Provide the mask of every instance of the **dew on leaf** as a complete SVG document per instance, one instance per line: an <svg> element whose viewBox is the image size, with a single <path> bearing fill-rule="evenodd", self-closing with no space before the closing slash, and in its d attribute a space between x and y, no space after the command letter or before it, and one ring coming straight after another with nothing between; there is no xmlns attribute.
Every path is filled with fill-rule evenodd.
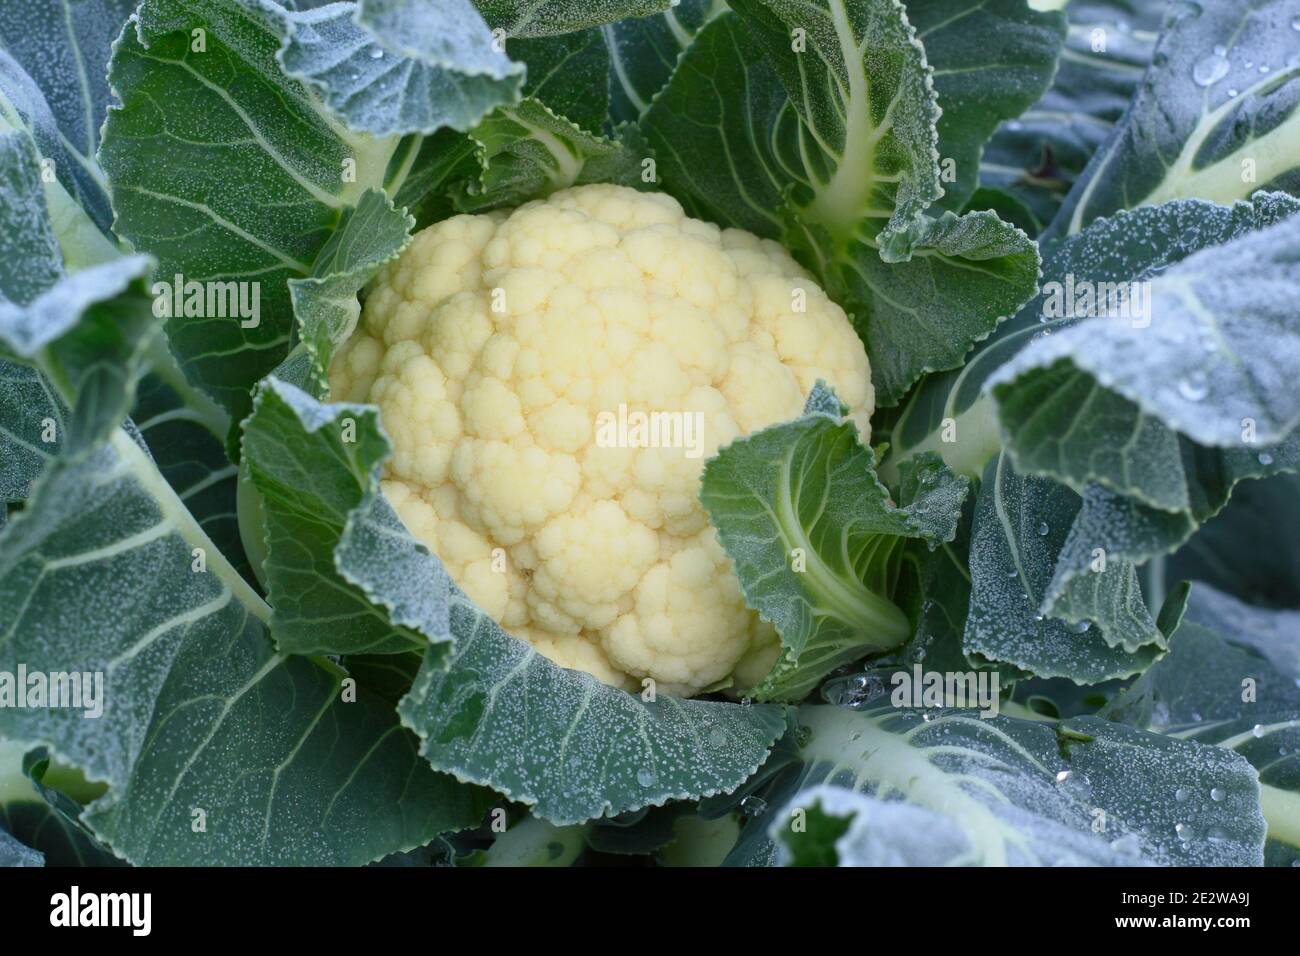
<svg viewBox="0 0 1300 956"><path fill-rule="evenodd" d="M1193 68L1193 80L1198 86L1208 87L1219 81L1228 73L1230 64L1227 58L1217 53L1212 54L1198 61Z"/></svg>

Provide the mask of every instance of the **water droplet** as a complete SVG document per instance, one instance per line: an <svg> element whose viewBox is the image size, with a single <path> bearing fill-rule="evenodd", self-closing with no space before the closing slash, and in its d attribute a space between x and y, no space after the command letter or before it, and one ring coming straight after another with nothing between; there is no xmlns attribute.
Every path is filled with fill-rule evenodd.
<svg viewBox="0 0 1300 956"><path fill-rule="evenodd" d="M1272 456L1266 452L1262 452L1257 456L1260 464L1266 467L1272 465L1274 460Z"/></svg>
<svg viewBox="0 0 1300 956"><path fill-rule="evenodd" d="M1189 792L1186 788L1180 787L1175 792L1175 800L1178 802L1185 802L1189 796Z"/></svg>
<svg viewBox="0 0 1300 956"><path fill-rule="evenodd" d="M1191 840L1193 834L1192 829L1188 824L1182 823L1178 823L1175 828L1176 833L1179 839L1185 843Z"/></svg>
<svg viewBox="0 0 1300 956"><path fill-rule="evenodd" d="M720 727L716 726L710 730L707 738L708 742L711 746L720 748L726 746L728 742L728 738L726 732Z"/></svg>
<svg viewBox="0 0 1300 956"><path fill-rule="evenodd" d="M767 803L762 798L754 796L748 796L743 799L739 806L742 813L747 816L752 818L760 816L767 810Z"/></svg>
<svg viewBox="0 0 1300 956"><path fill-rule="evenodd" d="M1007 576L1009 579L1013 579L1017 578L1019 573L1017 569L1013 569L1007 572Z"/></svg>
<svg viewBox="0 0 1300 956"><path fill-rule="evenodd" d="M806 725L800 725L795 733L795 741L801 748L806 746L811 741L813 734L813 729Z"/></svg>
<svg viewBox="0 0 1300 956"><path fill-rule="evenodd" d="M648 788L654 785L657 780L657 775L652 771L646 768L643 768L637 771L636 778L638 783L643 787Z"/></svg>
<svg viewBox="0 0 1300 956"><path fill-rule="evenodd" d="M885 694L887 688L884 681L879 675L868 673L860 673L834 679L826 683L822 689L822 696L829 703L836 706L851 708L860 707ZM918 651L918 660L922 652Z"/></svg>
<svg viewBox="0 0 1300 956"><path fill-rule="evenodd" d="M1253 736L1257 738L1262 738L1265 734L1264 727L1260 724L1256 724L1252 729Z"/></svg>
<svg viewBox="0 0 1300 956"><path fill-rule="evenodd" d="M380 48L376 47L370 51L370 58L378 60L384 58L384 51Z"/></svg>
<svg viewBox="0 0 1300 956"><path fill-rule="evenodd" d="M1270 72L1270 68L1266 65L1261 65L1258 69L1259 74L1266 74Z"/></svg>
<svg viewBox="0 0 1300 956"><path fill-rule="evenodd" d="M1223 45L1216 45L1213 49L1214 55L1222 57L1226 57L1227 53L1227 48Z"/></svg>
<svg viewBox="0 0 1300 956"><path fill-rule="evenodd" d="M1213 53L1197 62L1193 69L1193 79L1196 84L1202 87L1208 87L1221 80L1229 71L1229 62L1226 57L1217 53Z"/></svg>
<svg viewBox="0 0 1300 956"><path fill-rule="evenodd" d="M1224 799L1225 795L1224 791L1220 788L1215 787L1210 790L1209 794L1212 801L1216 802L1220 802Z"/></svg>
<svg viewBox="0 0 1300 956"><path fill-rule="evenodd" d="M1060 771L1056 776L1056 784L1063 792L1079 801L1088 801L1092 795L1092 790L1090 781L1086 775L1070 771Z"/></svg>
<svg viewBox="0 0 1300 956"><path fill-rule="evenodd" d="M1038 533L1040 536L1044 536L1048 534L1050 529L1046 522L1041 522L1038 528Z"/></svg>
<svg viewBox="0 0 1300 956"><path fill-rule="evenodd" d="M1204 374L1199 372L1194 372L1190 376L1179 381L1178 386L1179 394L1186 400L1190 402L1199 402L1207 396L1208 388Z"/></svg>
<svg viewBox="0 0 1300 956"><path fill-rule="evenodd" d="M1291 24L1292 29L1296 31L1300 32L1300 16L1297 16L1292 19Z"/></svg>
<svg viewBox="0 0 1300 956"><path fill-rule="evenodd" d="M1227 92L1230 98L1236 97L1238 94L1238 90L1234 88L1229 88Z"/></svg>
<svg viewBox="0 0 1300 956"><path fill-rule="evenodd" d="M1085 633L1090 630L1091 622L1084 620L1070 626L1070 630L1074 633L1079 634Z"/></svg>

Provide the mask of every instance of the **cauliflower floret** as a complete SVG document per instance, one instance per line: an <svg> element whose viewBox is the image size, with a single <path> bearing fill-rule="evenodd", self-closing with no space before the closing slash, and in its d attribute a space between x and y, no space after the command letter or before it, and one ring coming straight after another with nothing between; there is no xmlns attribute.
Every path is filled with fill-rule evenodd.
<svg viewBox="0 0 1300 956"><path fill-rule="evenodd" d="M488 613L553 661L634 691L649 677L662 692L688 696L732 678L738 687L759 682L779 654L777 635L744 602L739 583L698 498L704 462L729 440L798 415L817 378L832 384L867 442L874 399L865 349L845 315L778 244L688 218L672 197L608 185L571 188L508 212L454 217L419 232L403 254L380 271L369 289L358 328L331 362L330 383L335 400L374 402L394 446L382 489L413 534L438 553L454 580Z"/></svg>

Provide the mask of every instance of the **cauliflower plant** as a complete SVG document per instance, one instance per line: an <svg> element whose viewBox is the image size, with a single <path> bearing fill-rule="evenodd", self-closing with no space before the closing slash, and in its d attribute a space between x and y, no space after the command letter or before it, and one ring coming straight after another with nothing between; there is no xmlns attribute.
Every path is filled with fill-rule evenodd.
<svg viewBox="0 0 1300 956"><path fill-rule="evenodd" d="M564 190L511 211L453 217L419 232L402 255L379 273L370 287L358 328L332 361L330 379L333 400L375 403L394 447L382 488L410 530L435 551L467 594L506 628L556 662L632 690L651 677L660 691L687 697L732 678L739 688L761 680L778 655L778 636L748 606L698 496L703 463L723 444L765 426L797 416L818 378L832 385L867 441L874 397L866 352L845 314L775 242L689 218L672 197L609 185L591 185ZM647 447L629 431L622 442L601 441L597 421L637 413L683 413L702 425L698 447Z"/></svg>

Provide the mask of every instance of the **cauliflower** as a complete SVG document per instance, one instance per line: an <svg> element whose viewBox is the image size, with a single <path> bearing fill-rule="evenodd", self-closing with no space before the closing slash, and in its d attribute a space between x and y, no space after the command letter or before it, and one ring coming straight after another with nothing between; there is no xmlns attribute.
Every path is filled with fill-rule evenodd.
<svg viewBox="0 0 1300 956"><path fill-rule="evenodd" d="M632 690L651 677L661 692L687 697L732 678L738 687L759 682L779 654L776 632L745 605L738 581L698 498L703 462L721 446L754 430L797 416L818 378L833 386L867 441L874 396L864 347L845 315L777 243L691 219L671 197L607 184L566 189L511 211L453 217L425 229L372 281L358 327L330 363L332 399L375 403L394 447L381 487L412 533L437 553L460 588L507 629L556 662Z"/></svg>

